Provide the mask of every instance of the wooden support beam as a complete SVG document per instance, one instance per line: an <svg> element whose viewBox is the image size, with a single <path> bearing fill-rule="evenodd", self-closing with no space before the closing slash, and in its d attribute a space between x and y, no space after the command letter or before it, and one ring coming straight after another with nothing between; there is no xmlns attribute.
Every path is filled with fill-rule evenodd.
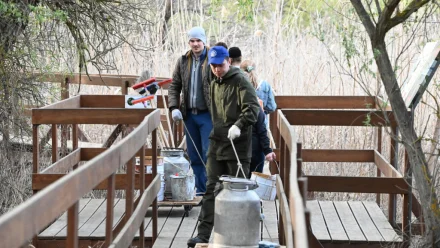
<svg viewBox="0 0 440 248"><path fill-rule="evenodd" d="M378 151L374 151L374 161L379 170L387 177L395 177L402 178L402 176L399 171L398 171L388 162L386 160Z"/></svg>
<svg viewBox="0 0 440 248"><path fill-rule="evenodd" d="M386 112L375 110L303 110L283 109L282 113L291 125L308 125L313 126L317 125L322 126L365 126L363 127L372 126L384 126L395 125L394 117L391 111ZM383 117L385 112L387 119Z"/></svg>
<svg viewBox="0 0 440 248"><path fill-rule="evenodd" d="M66 174L32 174L32 190L41 190L63 177ZM128 179L126 174L115 174L115 189L118 190L126 189L128 184ZM97 185L94 189L97 190L106 190L108 186L107 183L107 179ZM135 174L135 189L140 189L140 178L139 174ZM152 181L152 174L145 174L145 179L147 184Z"/></svg>
<svg viewBox="0 0 440 248"><path fill-rule="evenodd" d="M316 109L366 109L375 108L376 104L375 101L375 97L365 96L281 96L279 95L274 97L278 108L282 109L289 108Z"/></svg>
<svg viewBox="0 0 440 248"><path fill-rule="evenodd" d="M80 160L81 156L81 148L75 150L69 154L53 164L41 171L41 174L64 174L71 169L82 160Z"/></svg>
<svg viewBox="0 0 440 248"><path fill-rule="evenodd" d="M374 162L374 150L348 150L326 149L313 150L311 149L302 149L302 158L303 162L356 162L363 163Z"/></svg>
<svg viewBox="0 0 440 248"><path fill-rule="evenodd" d="M154 111L156 109L126 109L96 108L90 109L32 109L32 124L50 124L54 123L61 124L108 124L112 125L123 124L140 124L146 116Z"/></svg>
<svg viewBox="0 0 440 248"><path fill-rule="evenodd" d="M403 178L387 178L383 177L379 178L371 177L349 177L327 176L307 176L308 180L308 191L335 192L348 192L371 193L379 193L402 194L408 193L408 186Z"/></svg>

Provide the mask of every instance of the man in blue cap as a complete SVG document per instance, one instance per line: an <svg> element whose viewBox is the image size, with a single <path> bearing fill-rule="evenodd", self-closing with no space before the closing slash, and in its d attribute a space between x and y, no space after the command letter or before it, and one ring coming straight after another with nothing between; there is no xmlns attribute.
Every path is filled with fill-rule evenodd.
<svg viewBox="0 0 440 248"><path fill-rule="evenodd" d="M206 37L204 29L200 27L193 27L188 33L188 43L191 49L178 59L173 74L173 80L168 89L168 105L172 115L172 119L176 122L184 119L186 137L187 151L195 177L195 184L198 195L203 195L206 190L206 171L205 166L207 158L207 153L209 145L209 134L212 128L211 117L209 111L209 106L210 102L209 95L209 87L212 75L208 62L207 55L210 49L205 46L206 42ZM179 97L183 92L183 98Z"/></svg>
<svg viewBox="0 0 440 248"><path fill-rule="evenodd" d="M211 48L208 54L209 62L214 78L210 86L210 110L212 118L213 128L209 137L210 141L207 164L206 166L208 179L206 193L203 198L202 208L199 217L198 235L188 240L188 246L193 247L198 243L208 243L214 223L214 213L215 199L214 190L216 185L219 181L219 177L223 175L235 175L238 169L237 160L230 141L233 142L245 174L240 173L239 176L244 178L249 172L249 166L252 154L251 146L252 138L252 125L256 122L259 109L259 105L255 91L248 79L238 68L230 67L228 50L221 46L216 46Z"/></svg>

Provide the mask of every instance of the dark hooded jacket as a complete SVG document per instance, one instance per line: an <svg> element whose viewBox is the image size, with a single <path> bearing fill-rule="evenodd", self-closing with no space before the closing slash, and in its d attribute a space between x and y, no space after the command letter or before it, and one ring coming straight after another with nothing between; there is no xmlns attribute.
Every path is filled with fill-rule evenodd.
<svg viewBox="0 0 440 248"><path fill-rule="evenodd" d="M189 89L189 85L191 80L192 56L191 50L190 50L180 57L177 62L174 69L172 78L173 80L168 89L168 107L170 111L178 108L182 113L184 119L186 119L187 107L187 102ZM209 95L210 83L212 79L212 72L210 67L208 63L208 59L206 55L203 61L201 66L202 72L203 94L206 103L209 111L210 107L209 105L210 103ZM206 50L206 54L208 54L209 48L205 46ZM183 93L183 97L181 99L180 94Z"/></svg>
<svg viewBox="0 0 440 248"><path fill-rule="evenodd" d="M241 135L233 141L238 155L240 159L250 159L252 155L252 126L257 120L257 116L260 108L255 91L249 80L238 68L230 67L230 69L222 79L215 78L211 83L210 91L211 107L211 114L213 125L213 129L210 135L210 142L209 153L216 156L217 160L237 160L229 139L227 138L229 129L232 125L236 125L241 131Z"/></svg>

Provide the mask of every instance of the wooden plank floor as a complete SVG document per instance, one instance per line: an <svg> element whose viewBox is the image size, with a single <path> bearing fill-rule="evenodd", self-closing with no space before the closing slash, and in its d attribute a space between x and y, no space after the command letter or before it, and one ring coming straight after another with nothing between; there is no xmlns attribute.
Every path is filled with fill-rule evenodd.
<svg viewBox="0 0 440 248"><path fill-rule="evenodd" d="M314 201L307 201L307 207L311 212L311 224L312 230L316 238L323 244L328 243L373 244L398 243L402 242L402 238L395 231L390 224L382 211L375 202L346 201Z"/></svg>
<svg viewBox="0 0 440 248"><path fill-rule="evenodd" d="M158 238L153 247L158 248L177 248L186 247L187 240L197 234L197 226L200 207L195 207L189 212L189 216L185 217L185 209L181 206L160 206L158 210ZM79 237L82 239L87 238L91 240L103 239L105 235L106 199L83 199L80 201L79 224ZM276 201L263 201L263 211L265 219L262 236L263 240L278 242L277 215ZM38 235L40 239L60 239L65 238L67 221L66 214L63 214L51 225ZM114 227L120 221L125 210L125 199L115 199L114 208ZM150 237L152 232L151 209L148 210L145 220L145 235Z"/></svg>

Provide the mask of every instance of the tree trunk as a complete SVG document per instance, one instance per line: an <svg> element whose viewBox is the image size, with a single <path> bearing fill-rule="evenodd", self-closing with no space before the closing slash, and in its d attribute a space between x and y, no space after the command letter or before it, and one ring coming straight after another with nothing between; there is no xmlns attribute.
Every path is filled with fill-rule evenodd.
<svg viewBox="0 0 440 248"><path fill-rule="evenodd" d="M435 175L439 172L434 170L436 164L440 154L439 155L440 146L439 148L440 136L440 114L437 114L437 118L436 125L431 143L430 150L429 148L430 153L429 154L428 165L430 173L435 177Z"/></svg>
<svg viewBox="0 0 440 248"><path fill-rule="evenodd" d="M408 112L401 94L400 89L387 52L385 43L382 38L382 41L372 40L373 51L375 51L375 59L389 100L392 107L394 116L397 122L401 136L403 145L407 151L409 159L415 180L416 186L418 190L423 208L423 212L427 234L430 243L439 242L440 236L440 213L435 190L435 186L427 167L427 162L421 146L421 140L417 135L412 125L410 113Z"/></svg>
<svg viewBox="0 0 440 248"><path fill-rule="evenodd" d="M172 1L170 0L166 0L165 11L164 20L162 30L162 44L164 45L166 41L168 34L168 22L172 15L171 11Z"/></svg>

